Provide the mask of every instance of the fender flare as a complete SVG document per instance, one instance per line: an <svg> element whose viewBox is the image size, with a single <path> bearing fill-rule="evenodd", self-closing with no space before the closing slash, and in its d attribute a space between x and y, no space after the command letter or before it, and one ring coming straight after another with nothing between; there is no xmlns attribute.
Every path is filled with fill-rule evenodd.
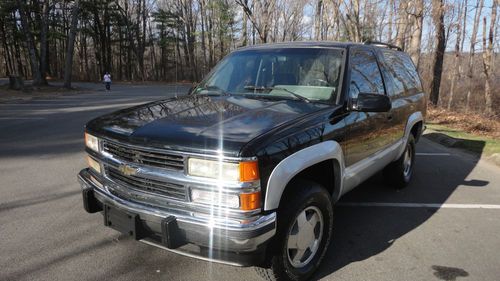
<svg viewBox="0 0 500 281"><path fill-rule="evenodd" d="M342 186L344 165L343 152L339 143L333 140L329 140L305 148L290 155L281 161L272 171L268 181L265 197L264 206L264 210L272 210L278 208L285 188L292 178L305 169L311 166L326 160L336 160L340 169L338 176L335 180L339 181L339 188L343 187ZM334 190L333 199L340 194L340 190Z"/></svg>
<svg viewBox="0 0 500 281"><path fill-rule="evenodd" d="M405 149L411 132L412 127L419 122L423 122L423 116L422 112L418 111L416 111L409 116L407 122L405 129L404 136L404 145L401 146L397 159L401 156ZM424 125L423 123L422 126Z"/></svg>

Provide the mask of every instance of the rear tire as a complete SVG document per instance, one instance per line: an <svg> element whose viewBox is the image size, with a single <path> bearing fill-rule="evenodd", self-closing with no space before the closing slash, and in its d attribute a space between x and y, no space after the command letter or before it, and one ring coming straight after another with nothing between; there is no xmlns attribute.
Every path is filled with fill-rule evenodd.
<svg viewBox="0 0 500 281"><path fill-rule="evenodd" d="M400 158L394 162L390 163L383 171L385 179L392 185L397 189L401 189L407 186L409 183L413 174L414 163L415 161L415 139L413 135L414 134L410 134L404 151Z"/></svg>
<svg viewBox="0 0 500 281"><path fill-rule="evenodd" d="M265 280L269 281L298 280L307 280L316 271L326 252L332 236L333 214L333 207L330 195L321 185L311 181L299 179L294 181L287 187L288 193L282 198L278 213L278 226L277 233L271 245L267 263L260 267L255 268L256 272Z"/></svg>

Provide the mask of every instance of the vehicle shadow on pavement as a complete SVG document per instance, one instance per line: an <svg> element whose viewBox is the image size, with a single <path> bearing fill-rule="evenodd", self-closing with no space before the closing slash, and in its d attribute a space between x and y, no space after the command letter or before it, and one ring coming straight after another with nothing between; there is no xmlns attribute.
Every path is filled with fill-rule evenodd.
<svg viewBox="0 0 500 281"><path fill-rule="evenodd" d="M38 197L34 198L17 200L6 203L0 205L0 213L10 210L27 206L31 206L39 204L45 204L45 203L70 197L81 193L81 190L72 190L70 191L60 192L56 194L45 195Z"/></svg>
<svg viewBox="0 0 500 281"><path fill-rule="evenodd" d="M356 206L355 202L425 203L440 204L445 203L452 193L458 188L473 186L486 186L489 182L477 179L466 179L477 164L478 160L473 159L460 161L455 161L450 157L441 156L423 157L417 156L413 178L409 186L401 190L396 190L386 183L380 172L344 196L334 209L334 227L332 241L325 257L314 279L321 279L354 262L362 261L378 255L386 250L398 239L423 224L439 210L432 208L365 207ZM480 147L486 145L481 141L476 141L475 146ZM382 261L383 257L375 257L375 261ZM341 204L349 202L349 207ZM416 243L415 248L420 247Z"/></svg>

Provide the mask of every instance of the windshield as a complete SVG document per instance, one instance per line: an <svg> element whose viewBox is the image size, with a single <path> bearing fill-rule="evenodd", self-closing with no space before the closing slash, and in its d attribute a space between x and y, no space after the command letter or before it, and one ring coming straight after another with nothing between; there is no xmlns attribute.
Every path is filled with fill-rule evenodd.
<svg viewBox="0 0 500 281"><path fill-rule="evenodd" d="M307 101L327 101L336 99L339 83L344 52L340 49L322 48L282 48L280 49L246 50L233 53L218 64L214 70L195 90L195 94L205 94L210 93L235 95L240 94L262 96L284 97L297 99L297 97Z"/></svg>

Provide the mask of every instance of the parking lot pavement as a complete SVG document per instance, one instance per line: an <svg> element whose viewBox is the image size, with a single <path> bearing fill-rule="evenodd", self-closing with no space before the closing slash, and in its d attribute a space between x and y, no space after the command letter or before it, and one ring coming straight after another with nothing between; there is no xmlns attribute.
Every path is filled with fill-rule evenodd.
<svg viewBox="0 0 500 281"><path fill-rule="evenodd" d="M259 280L251 268L239 268L209 263L180 256L133 241L104 226L100 214L89 215L83 211L79 186L76 180L76 173L85 166L82 137L85 121L107 112L140 103L172 96L174 92L185 91L187 87L132 85L114 85L112 92L97 91L83 95L0 104L0 280ZM326 280L500 280L500 169L466 154L440 146L423 138L417 146L417 158L415 174L409 187L398 191L387 186L379 174L346 195L335 207L334 238L323 263L314 279ZM102 85L86 85L99 90Z"/></svg>

